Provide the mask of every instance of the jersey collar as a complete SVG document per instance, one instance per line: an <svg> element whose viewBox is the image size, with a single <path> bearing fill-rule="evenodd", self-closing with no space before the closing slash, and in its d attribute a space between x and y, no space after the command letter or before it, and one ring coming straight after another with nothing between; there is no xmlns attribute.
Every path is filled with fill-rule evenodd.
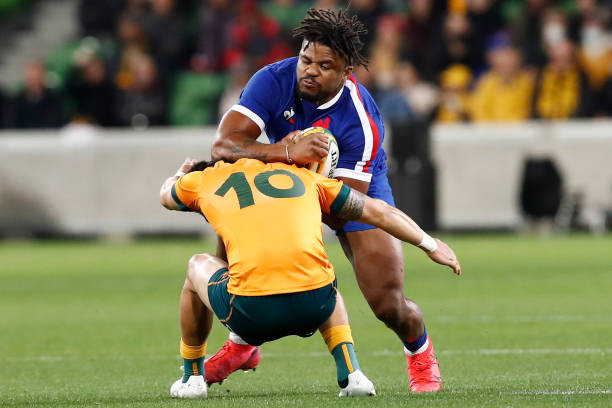
<svg viewBox="0 0 612 408"><path fill-rule="evenodd" d="M344 90L344 86L342 86L340 90L332 99L327 102L323 104L318 106L317 109L321 110L330 108L332 106L339 100Z"/></svg>

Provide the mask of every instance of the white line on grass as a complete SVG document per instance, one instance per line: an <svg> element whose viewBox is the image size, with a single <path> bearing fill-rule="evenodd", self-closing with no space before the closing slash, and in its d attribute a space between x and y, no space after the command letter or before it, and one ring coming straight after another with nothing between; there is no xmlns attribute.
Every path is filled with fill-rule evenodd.
<svg viewBox="0 0 612 408"><path fill-rule="evenodd" d="M559 315L523 315L525 316L517 315L503 316L503 317L491 315L484 315L474 316L467 318L463 316L440 316L431 320L439 323L450 324L481 323L498 323L502 322L507 323L544 323L557 322L566 323L592 321L610 321L610 316L595 316L591 315L587 316L583 315L568 315L563 314Z"/></svg>
<svg viewBox="0 0 612 408"><path fill-rule="evenodd" d="M435 352L440 355L481 355L485 356L490 355L527 354L561 354L565 355L580 354L592 354L607 355L612 354L612 348L550 348L530 349L516 348L486 349L449 349ZM81 358L80 356L72 355L61 356L42 356L4 357L0 361L11 362L30 362L55 363L59 361L67 361ZM267 352L263 351L261 357L268 358L286 358L290 357L317 358L325 358L329 357L329 353L324 351L316 352L301 352L287 353ZM375 351L359 350L359 355L386 356L396 356L403 355L403 351L398 348L398 350L381 350ZM122 355L112 356L108 355L104 355L104 359L123 360L132 360L136 358L142 358L142 356L135 357ZM171 358L175 355L159 354L152 356L147 356L146 359L157 359L161 360Z"/></svg>
<svg viewBox="0 0 612 408"><path fill-rule="evenodd" d="M612 348L576 348L554 349L550 348L542 349L524 349L518 348L516 349L491 349L459 350L446 350L436 351L436 354L443 355L496 355L519 354L561 354L565 355L578 354L612 354ZM274 358L301 357L311 358L316 357L329 357L329 352L286 353L272 353L263 351L261 357ZM358 355L391 356L404 355L403 350L388 350L368 351L361 349Z"/></svg>
<svg viewBox="0 0 612 408"><path fill-rule="evenodd" d="M612 348L566 348L556 349L552 348L534 349L525 349L519 348L513 349L510 348L506 349L468 349L444 350L436 351L436 354L443 355L496 355L519 354L565 354L569 355L574 354L612 354ZM270 358L284 358L292 356L299 357L328 357L330 353L324 352L294 353L270 353L262 352L262 356ZM401 355L405 354L400 350L389 350L369 351L361 349L358 355L390 356Z"/></svg>
<svg viewBox="0 0 612 408"><path fill-rule="evenodd" d="M595 354L608 354L612 353L612 348L567 348L563 349L551 348L531 349L515 348L516 349L508 348L501 349L491 349L459 350L442 350L436 354L461 354L484 355L496 355L519 354Z"/></svg>
<svg viewBox="0 0 612 408"><path fill-rule="evenodd" d="M526 391L504 392L500 392L500 394L517 395L593 395L612 394L612 390L587 390L567 391L555 390L553 391Z"/></svg>

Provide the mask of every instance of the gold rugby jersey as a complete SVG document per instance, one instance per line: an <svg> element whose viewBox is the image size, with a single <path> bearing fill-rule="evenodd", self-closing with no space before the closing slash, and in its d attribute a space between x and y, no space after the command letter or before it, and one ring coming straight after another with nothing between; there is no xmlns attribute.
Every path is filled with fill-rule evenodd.
<svg viewBox="0 0 612 408"><path fill-rule="evenodd" d="M234 163L217 162L213 167L189 173L178 180L172 188L173 197L183 209L201 212L223 240L227 253L229 268L228 292L239 295L256 296L291 293L316 289L332 283L335 278L333 267L327 258L322 239L321 212L334 213L342 208L351 190L340 181L326 178L306 169L282 163L265 163L252 159L241 159Z"/></svg>

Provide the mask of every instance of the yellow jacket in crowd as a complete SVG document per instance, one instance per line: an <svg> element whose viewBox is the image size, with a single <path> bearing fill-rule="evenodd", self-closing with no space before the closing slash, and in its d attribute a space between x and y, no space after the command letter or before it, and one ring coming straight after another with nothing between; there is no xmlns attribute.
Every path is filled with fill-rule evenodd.
<svg viewBox="0 0 612 408"><path fill-rule="evenodd" d="M472 95L470 110L471 116L474 121L521 121L529 119L531 112L531 104L534 86L534 79L528 72L523 71L510 81L504 81L500 75L494 72L490 71L483 75L479 82Z"/></svg>

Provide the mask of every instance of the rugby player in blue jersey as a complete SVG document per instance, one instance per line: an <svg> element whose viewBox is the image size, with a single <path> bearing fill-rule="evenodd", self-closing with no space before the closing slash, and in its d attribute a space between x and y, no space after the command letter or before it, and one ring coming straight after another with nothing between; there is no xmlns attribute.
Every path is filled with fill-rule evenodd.
<svg viewBox="0 0 612 408"><path fill-rule="evenodd" d="M383 120L374 100L352 73L353 67L368 64L361 52L363 44L359 36L365 33L363 25L354 17L347 16L344 11L310 9L301 24L294 31L294 36L303 41L299 55L264 67L252 77L241 94L239 102L227 112L220 123L212 151L212 157L233 161L246 157L269 162L304 164L319 160L327 155L327 137L319 133L298 138L296 143L290 143L302 129L318 125L329 129L338 142L340 157L334 176L352 188L393 205L394 201L387 177L386 155L381 145L384 135ZM401 242L382 230L366 224L351 222L339 226L332 220L326 220L327 224L334 225L343 248L354 269L359 287L376 316L397 334L403 343L410 376L410 389L415 393L441 390L441 377L432 342L425 329L422 313L418 305L404 296L404 261ZM231 332L230 339L216 355L207 360L205 370L208 383L220 381L236 370L254 367L259 361L259 350L247 344ZM426 251L433 251L444 243L425 234L421 247ZM263 144L255 141L264 130L272 144Z"/></svg>

